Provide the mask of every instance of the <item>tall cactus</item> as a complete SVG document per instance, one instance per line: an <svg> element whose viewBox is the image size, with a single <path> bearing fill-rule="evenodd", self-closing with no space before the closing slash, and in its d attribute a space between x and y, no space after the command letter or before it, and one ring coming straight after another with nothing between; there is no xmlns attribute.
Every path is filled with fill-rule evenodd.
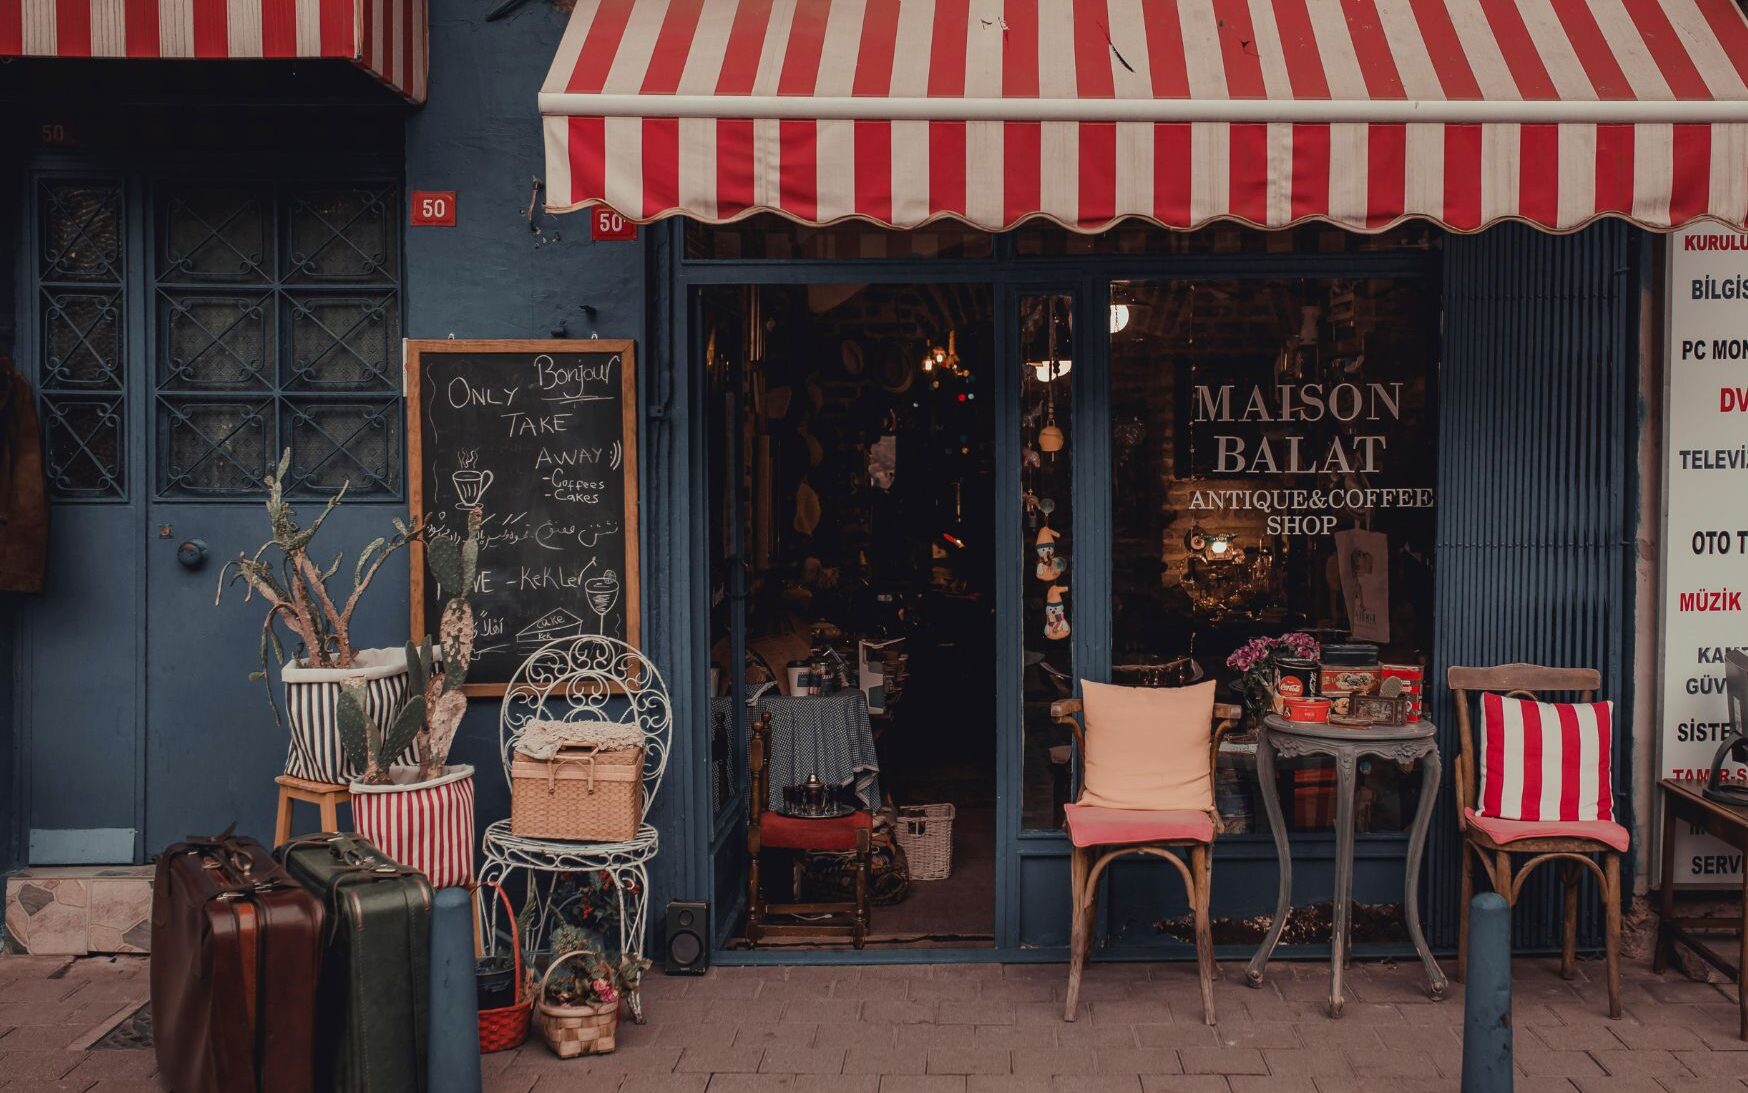
<svg viewBox="0 0 1748 1093"><path fill-rule="evenodd" d="M467 534L464 540L426 539L427 566L448 598L439 619L438 646L434 646L427 634L417 656L421 671L408 692L423 695L424 723L418 737L421 780L441 776L468 703L462 689L474 654L475 616L468 597L477 576L482 517L478 508L468 512ZM441 668L436 650L441 647Z"/></svg>

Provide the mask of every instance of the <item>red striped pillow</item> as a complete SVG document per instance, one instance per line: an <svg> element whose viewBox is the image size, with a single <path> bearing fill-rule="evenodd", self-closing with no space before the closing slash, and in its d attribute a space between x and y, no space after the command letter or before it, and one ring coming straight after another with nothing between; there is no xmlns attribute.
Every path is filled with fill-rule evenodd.
<svg viewBox="0 0 1748 1093"><path fill-rule="evenodd" d="M1547 703L1486 693L1481 698L1482 712L1480 798L1476 812L1482 816L1531 821L1613 821L1611 761L1613 703Z"/></svg>

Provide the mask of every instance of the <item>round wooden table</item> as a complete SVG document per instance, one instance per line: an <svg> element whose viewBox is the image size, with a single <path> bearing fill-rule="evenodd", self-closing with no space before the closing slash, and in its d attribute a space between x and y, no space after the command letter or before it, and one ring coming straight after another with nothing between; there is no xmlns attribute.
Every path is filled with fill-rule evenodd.
<svg viewBox="0 0 1748 1093"><path fill-rule="evenodd" d="M1290 848L1275 776L1275 759L1326 754L1336 760L1337 780L1335 892L1333 896L1331 1016L1340 1017L1344 1004L1342 984L1349 943L1353 863L1355 840L1353 811L1358 761L1368 756L1395 761L1405 773L1418 761L1423 769L1421 794L1409 835L1404 902L1406 929L1428 973L1431 997L1442 998L1448 980L1433 957L1422 933L1418 904L1419 875L1442 766L1435 739L1436 726L1425 720L1402 726L1347 727L1338 725L1292 722L1272 713L1264 718L1257 735L1257 773L1279 860L1279 885L1276 908L1269 933L1248 966L1248 985L1261 988L1265 965L1278 944L1291 908L1292 881Z"/></svg>

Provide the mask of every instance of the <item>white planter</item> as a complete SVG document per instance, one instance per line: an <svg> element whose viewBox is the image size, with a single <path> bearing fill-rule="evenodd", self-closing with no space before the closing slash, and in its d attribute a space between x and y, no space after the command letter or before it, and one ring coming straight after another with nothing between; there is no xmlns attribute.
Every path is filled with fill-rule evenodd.
<svg viewBox="0 0 1748 1093"><path fill-rule="evenodd" d="M474 767L460 764L447 767L443 776L424 782L413 782L418 769L410 765L391 768L392 785L351 783L353 821L359 833L394 861L425 874L434 888L471 885L474 878Z"/></svg>
<svg viewBox="0 0 1748 1093"><path fill-rule="evenodd" d="M308 668L291 661L281 669L290 737L285 774L326 783L346 783L363 772L346 760L335 710L342 682L357 678L366 681L366 712L376 724L385 724L404 704L407 697L407 664L405 647L358 650L351 668Z"/></svg>

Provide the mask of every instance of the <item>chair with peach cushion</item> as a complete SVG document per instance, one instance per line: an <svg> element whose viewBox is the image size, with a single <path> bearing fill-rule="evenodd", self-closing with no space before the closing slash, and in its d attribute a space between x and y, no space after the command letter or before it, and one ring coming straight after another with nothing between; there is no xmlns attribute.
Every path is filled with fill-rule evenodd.
<svg viewBox="0 0 1748 1093"><path fill-rule="evenodd" d="M1495 890L1514 906L1530 873L1545 863L1561 861L1564 903L1561 973L1567 979L1575 977L1579 881L1586 867L1599 879L1605 910L1605 956L1610 1018L1622 1016L1619 958L1621 927L1620 860L1631 844L1628 829L1609 820L1531 820L1482 815L1478 809L1481 763L1470 709L1486 693L1533 700L1550 693L1577 693L1580 703L1591 703L1602 681L1599 671L1586 668L1557 668L1515 663L1491 667L1450 666L1446 675L1458 716L1460 753L1454 768L1455 795L1463 846L1461 869L1461 901L1456 975L1460 982L1466 967L1470 903L1474 888L1473 862L1479 862ZM1513 855L1528 855L1528 860L1515 865Z"/></svg>
<svg viewBox="0 0 1748 1093"><path fill-rule="evenodd" d="M1126 855L1154 856L1171 863L1183 878L1194 919L1198 967L1205 1022L1215 1024L1213 980L1217 976L1209 918L1212 842L1223 829L1213 798L1213 775L1221 739L1242 718L1240 707L1213 703L1214 682L1179 688L1121 687L1082 681L1082 696L1052 703L1052 717L1072 729L1083 772L1079 801L1064 807L1071 844L1071 961L1064 1019L1075 1020L1082 976L1091 942L1098 881L1111 862Z"/></svg>

